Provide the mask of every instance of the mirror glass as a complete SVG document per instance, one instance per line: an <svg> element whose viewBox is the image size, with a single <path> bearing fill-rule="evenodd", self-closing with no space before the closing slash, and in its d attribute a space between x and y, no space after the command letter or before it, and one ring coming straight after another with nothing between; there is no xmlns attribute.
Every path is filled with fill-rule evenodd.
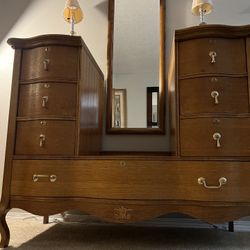
<svg viewBox="0 0 250 250"><path fill-rule="evenodd" d="M163 71L165 67L164 52L164 42L165 38L163 26L164 25L163 8L163 1L157 0L110 0L109 13L109 25L108 68L108 117L107 127L109 131L145 132L158 132L164 130L164 110L165 80Z"/></svg>

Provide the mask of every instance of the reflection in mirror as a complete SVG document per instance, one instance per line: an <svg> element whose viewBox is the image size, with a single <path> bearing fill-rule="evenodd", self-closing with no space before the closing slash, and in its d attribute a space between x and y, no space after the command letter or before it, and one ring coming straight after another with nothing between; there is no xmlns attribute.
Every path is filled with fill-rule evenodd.
<svg viewBox="0 0 250 250"><path fill-rule="evenodd" d="M121 132L130 133L164 133L164 111L165 81L164 73L165 67L164 53L165 33L164 25L165 21L165 0L109 0L109 32L108 61L108 92L107 131L117 133Z"/></svg>

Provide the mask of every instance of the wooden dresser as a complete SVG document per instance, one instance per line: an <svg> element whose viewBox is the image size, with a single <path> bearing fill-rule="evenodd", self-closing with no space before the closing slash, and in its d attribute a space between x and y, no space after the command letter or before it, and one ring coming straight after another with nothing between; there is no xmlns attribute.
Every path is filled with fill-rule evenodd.
<svg viewBox="0 0 250 250"><path fill-rule="evenodd" d="M172 130L176 131L175 138L176 141L174 150L177 155L185 157L245 157L250 156L250 145L249 80L248 73L250 70L250 47L249 38L246 37L248 33L244 34L244 28L231 28L223 26L212 26L208 26L200 27L177 31L175 36L176 74L175 82L171 82L169 87L173 92L176 112L173 118Z"/></svg>
<svg viewBox="0 0 250 250"><path fill-rule="evenodd" d="M78 209L107 221L126 223L149 219L169 213L184 213L211 223L219 223L233 220L250 214L250 123L249 102L250 42L250 26L236 27L217 25L206 25L176 31L169 73L170 129L171 151L160 154L105 154L100 151L101 119L100 114L103 100L102 89L103 77L81 39L73 37L48 35L30 39L12 39L8 42L16 49L9 129L0 216L1 246L7 246L9 241L9 230L5 220L6 213L12 208L21 208L33 213L45 216L73 209Z"/></svg>

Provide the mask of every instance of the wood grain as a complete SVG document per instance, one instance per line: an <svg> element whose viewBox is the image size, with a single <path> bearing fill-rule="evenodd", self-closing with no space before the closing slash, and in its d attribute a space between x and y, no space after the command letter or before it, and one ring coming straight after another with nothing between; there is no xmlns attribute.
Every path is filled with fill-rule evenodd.
<svg viewBox="0 0 250 250"><path fill-rule="evenodd" d="M180 77L199 74L212 73L214 77L217 74L243 74L247 72L246 60L246 56L245 39L234 39L212 38L203 38L201 39L195 39L181 42L178 44L179 54L179 69L178 69ZM217 54L215 63L211 63L211 58L209 54L212 50Z"/></svg>
<svg viewBox="0 0 250 250"><path fill-rule="evenodd" d="M202 118L182 119L180 122L181 151L181 156L230 156L234 157L241 156L250 156L250 118L232 118L216 117L212 118ZM213 138L213 133L220 133L221 137L220 141L221 147L216 147L216 142Z"/></svg>
<svg viewBox="0 0 250 250"><path fill-rule="evenodd" d="M20 87L19 97L18 112L18 117L39 117L44 116L45 118L50 116L59 117L76 117L77 93L77 84L57 83L35 83L33 84L22 84ZM44 97L48 97L44 107L42 105Z"/></svg>
<svg viewBox="0 0 250 250"><path fill-rule="evenodd" d="M248 84L247 77L199 77L197 78L192 78L179 81L180 89L180 115L185 115L207 113L211 113L215 114L217 113L232 114L249 113ZM217 91L219 95L218 98L218 104L215 103L215 99L211 95L212 91Z"/></svg>
<svg viewBox="0 0 250 250"><path fill-rule="evenodd" d="M249 194L250 188L248 177L250 172L248 163L214 162L174 161L169 162L159 161L146 161L92 160L34 160L15 160L13 163L13 169L11 189L11 195L25 196L56 197L79 197L105 199L130 199L153 200L180 200L201 201L250 202ZM203 177L207 179L208 185L218 185L219 178L224 177L228 179L228 183L220 189L213 190L207 189L197 183L198 177ZM57 181L52 184L48 178L43 178L37 182L33 182L32 176L35 174L52 175L57 175Z"/></svg>
<svg viewBox="0 0 250 250"><path fill-rule="evenodd" d="M75 125L75 121L66 121L44 120L41 119L36 121L19 121L17 124L17 130L15 152L16 155L60 155L74 155L75 151L75 136L76 130ZM44 135L45 137L44 145L40 147L40 135Z"/></svg>
<svg viewBox="0 0 250 250"><path fill-rule="evenodd" d="M60 81L60 79L67 80L71 80L76 81L78 77L78 69L79 57L78 48L73 47L59 46L49 46L47 47L43 46L35 48L23 50L22 61L21 78L21 82L25 82L40 79L38 80L44 79L49 80ZM44 61L48 59L47 65L48 69L46 71L44 68Z"/></svg>

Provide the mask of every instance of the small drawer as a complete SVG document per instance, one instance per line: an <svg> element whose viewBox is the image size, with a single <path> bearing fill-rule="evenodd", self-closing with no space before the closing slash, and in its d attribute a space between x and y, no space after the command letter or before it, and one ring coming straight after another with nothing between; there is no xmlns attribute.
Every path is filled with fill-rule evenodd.
<svg viewBox="0 0 250 250"><path fill-rule="evenodd" d="M249 112L248 87L248 79L245 77L201 77L189 79L180 80L180 114L183 115L203 113L245 113Z"/></svg>
<svg viewBox="0 0 250 250"><path fill-rule="evenodd" d="M41 47L30 49L23 49L22 60L21 77L21 81L28 81L40 79L72 81L76 81L78 78L78 70L79 58L78 54L79 52L78 48L71 47L57 46L50 46L46 47Z"/></svg>
<svg viewBox="0 0 250 250"><path fill-rule="evenodd" d="M181 154L183 156L226 156L230 157L239 156L250 156L250 118L226 118L217 117L213 118L204 118L182 119L180 122Z"/></svg>
<svg viewBox="0 0 250 250"><path fill-rule="evenodd" d="M249 163L245 162L199 161L168 161L154 160L150 161L136 160L124 160L120 161L116 160L66 160L14 160L13 163L11 187L11 195L43 197L84 197L97 199L158 200L206 201L231 202L250 202L249 192L250 188L249 179L250 172Z"/></svg>
<svg viewBox="0 0 250 250"><path fill-rule="evenodd" d="M196 39L184 41L179 43L179 55L181 55L179 58L179 76L184 77L184 76L207 73L214 73L237 74L246 74L247 70L246 58L245 39L237 39L207 38L201 39Z"/></svg>
<svg viewBox="0 0 250 250"><path fill-rule="evenodd" d="M76 84L56 83L37 83L35 84L21 84L20 87L19 101L18 110L18 116L23 117L27 116L31 117L42 116L66 116L76 117L76 100L77 86Z"/></svg>
<svg viewBox="0 0 250 250"><path fill-rule="evenodd" d="M17 124L16 138L15 153L17 155L74 155L75 151L75 140L76 128L75 121L64 121L42 120L38 120L36 121L18 121Z"/></svg>

